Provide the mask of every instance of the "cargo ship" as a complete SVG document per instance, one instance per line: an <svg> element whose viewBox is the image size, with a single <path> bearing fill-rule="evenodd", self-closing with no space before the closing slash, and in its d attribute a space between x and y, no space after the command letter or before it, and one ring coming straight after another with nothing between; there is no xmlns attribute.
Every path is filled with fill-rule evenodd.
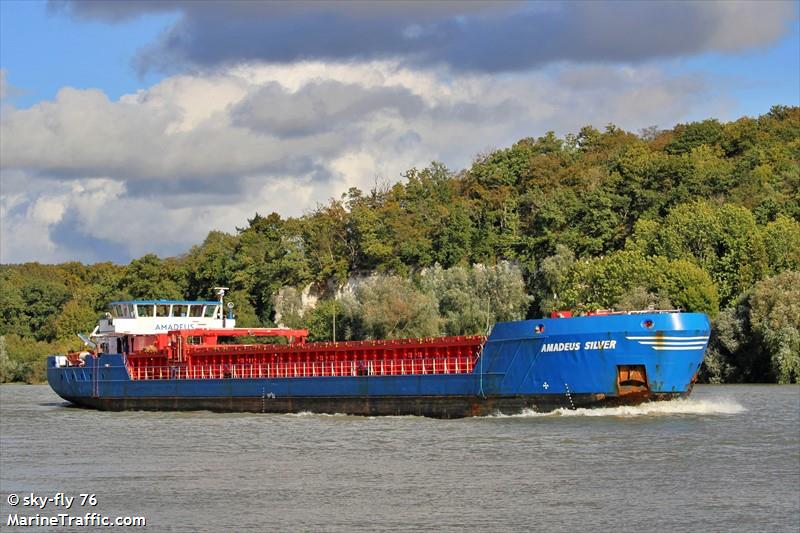
<svg viewBox="0 0 800 533"><path fill-rule="evenodd" d="M518 413L526 409L545 411L628 404L689 396L709 340L710 326L707 315L677 311L599 312L577 317L565 312L541 319L496 323L487 335L346 342L307 342L308 330L280 328L237 328L231 311L225 309L222 290L218 301L114 301L91 335L83 336L86 351L47 357L47 381L58 395L75 405L106 410L204 410L226 412L294 413L301 412L365 415L417 415L444 418Z"/></svg>

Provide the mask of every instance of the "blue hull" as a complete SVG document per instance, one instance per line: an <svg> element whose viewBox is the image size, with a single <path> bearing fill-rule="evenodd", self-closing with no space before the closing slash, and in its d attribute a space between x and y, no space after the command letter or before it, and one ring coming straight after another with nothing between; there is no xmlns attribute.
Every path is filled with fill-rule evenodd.
<svg viewBox="0 0 800 533"><path fill-rule="evenodd" d="M48 380L55 393L77 405L113 410L134 409L172 410L203 409L218 411L289 412L305 411L372 415L411 414L441 417L454 417L489 414L493 412L514 413L526 408L544 411L561 407L571 408L630 403L688 395L703 358L711 328L706 315L690 313L657 313L530 320L495 324L472 374L268 378L131 380L121 354L90 356L85 367L57 367L55 357L48 357ZM646 386L630 392L620 383L622 368L641 368Z"/></svg>

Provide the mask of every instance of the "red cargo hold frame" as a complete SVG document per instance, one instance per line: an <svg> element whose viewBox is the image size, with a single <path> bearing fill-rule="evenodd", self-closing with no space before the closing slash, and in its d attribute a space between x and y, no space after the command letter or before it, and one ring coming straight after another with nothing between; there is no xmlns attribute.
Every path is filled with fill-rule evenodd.
<svg viewBox="0 0 800 533"><path fill-rule="evenodd" d="M149 349L126 355L127 365L132 379L191 379L309 377L407 375L420 374L456 374L471 373L486 337L470 336L370 341L305 343L308 334L307 330L292 330L280 328L237 328L214 330L174 330ZM218 344L219 337L276 336L288 338L289 344Z"/></svg>

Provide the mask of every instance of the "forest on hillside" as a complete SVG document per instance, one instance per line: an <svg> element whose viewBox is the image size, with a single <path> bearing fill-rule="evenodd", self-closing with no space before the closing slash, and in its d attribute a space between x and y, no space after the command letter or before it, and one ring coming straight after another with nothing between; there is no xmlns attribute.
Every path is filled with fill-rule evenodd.
<svg viewBox="0 0 800 533"><path fill-rule="evenodd" d="M311 340L330 340L334 313L337 317L337 340L483 333L494 321L540 316L554 310L676 308L707 313L713 320L713 335L700 378L710 382L797 382L800 378L800 107L775 106L765 115L723 123L713 119L678 125L671 129L648 128L635 135L608 124L602 131L590 126L559 139L553 132L478 156L469 168L456 172L439 163L405 171L402 182L365 191L354 188L299 218L255 214L235 235L215 230L183 256L162 258L150 253L125 265L68 263L52 265L34 263L0 266L0 381L43 381L45 355L80 347L75 332L90 332L109 300L209 298L213 286L230 286L239 326L284 324L309 327Z"/></svg>

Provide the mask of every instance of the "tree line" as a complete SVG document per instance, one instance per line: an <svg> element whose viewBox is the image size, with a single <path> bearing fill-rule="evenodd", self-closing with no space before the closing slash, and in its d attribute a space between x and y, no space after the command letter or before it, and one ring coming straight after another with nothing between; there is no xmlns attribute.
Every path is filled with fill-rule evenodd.
<svg viewBox="0 0 800 533"><path fill-rule="evenodd" d="M800 368L800 107L775 106L765 115L723 123L713 119L678 125L671 129L648 128L635 135L610 125L601 130L588 126L562 139L551 133L477 156L469 168L456 172L437 162L405 172L401 183L376 186L367 192L354 188L298 218L256 214L233 234L215 231L181 257L160 258L150 253L125 265L67 263L56 265L0 265L0 381L42 381L44 355L78 347L75 331L90 331L108 301L139 298L190 299L211 297L211 286L229 286L240 326L282 324L308 327L313 340L331 340L335 314L338 340L483 333L493 321L541 316L554 310L676 308L707 313L713 320L712 338L701 377L710 382L798 382Z"/></svg>

